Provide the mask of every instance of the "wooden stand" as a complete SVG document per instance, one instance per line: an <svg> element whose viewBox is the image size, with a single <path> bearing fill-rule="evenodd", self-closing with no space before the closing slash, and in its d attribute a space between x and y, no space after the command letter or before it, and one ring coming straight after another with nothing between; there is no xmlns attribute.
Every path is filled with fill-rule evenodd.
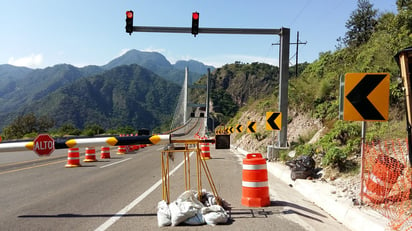
<svg viewBox="0 0 412 231"><path fill-rule="evenodd" d="M214 182L209 169L205 160L201 158L201 152L199 143L210 142L205 140L173 140L172 143L177 144L185 144L181 147L172 147L165 150L161 152L162 170L162 197L168 205L170 202L170 193L169 164L170 154L177 152L184 152L184 160L185 182L185 191L190 190L190 152L195 152L196 156L196 166L197 184L198 200L201 201L202 191L202 181L202 168L207 178L213 194L215 196L217 204L221 205L221 200L215 187ZM194 148L190 148L190 146L194 146Z"/></svg>

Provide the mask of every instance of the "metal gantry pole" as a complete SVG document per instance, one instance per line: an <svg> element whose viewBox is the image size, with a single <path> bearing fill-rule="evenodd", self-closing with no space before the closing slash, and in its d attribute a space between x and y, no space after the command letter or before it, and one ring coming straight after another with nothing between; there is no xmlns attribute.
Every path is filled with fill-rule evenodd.
<svg viewBox="0 0 412 231"><path fill-rule="evenodd" d="M280 35L280 49L279 53L280 57L280 62L279 97L279 111L282 113L281 130L278 137L278 143L279 147L287 147L287 132L288 110L288 90L289 68L289 57L290 35L290 28L272 29L240 28L199 28L199 34L203 33L216 34L241 34L276 35ZM166 27L134 26L132 31L139 32L148 32L171 33L191 33L191 27ZM208 118L208 110L205 117ZM207 111L209 105L207 103ZM207 124L207 119L206 120L206 126Z"/></svg>
<svg viewBox="0 0 412 231"><path fill-rule="evenodd" d="M280 67L279 90L279 110L282 114L281 129L279 133L278 140L279 147L287 147L287 133L288 111L288 90L289 68L289 54L290 32L289 28L281 28L280 47Z"/></svg>

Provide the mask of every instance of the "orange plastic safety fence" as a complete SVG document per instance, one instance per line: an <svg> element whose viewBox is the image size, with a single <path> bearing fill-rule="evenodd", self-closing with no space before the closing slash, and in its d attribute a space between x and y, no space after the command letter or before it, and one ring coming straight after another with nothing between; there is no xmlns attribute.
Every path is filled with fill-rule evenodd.
<svg viewBox="0 0 412 231"><path fill-rule="evenodd" d="M382 142L373 142L369 144L365 144L364 151L364 157L363 188L362 192L363 201L371 207L379 212L390 220L390 228L393 230L405 230L412 231L412 224L411 177L412 170L409 163L408 154L408 145L407 140L394 140Z"/></svg>

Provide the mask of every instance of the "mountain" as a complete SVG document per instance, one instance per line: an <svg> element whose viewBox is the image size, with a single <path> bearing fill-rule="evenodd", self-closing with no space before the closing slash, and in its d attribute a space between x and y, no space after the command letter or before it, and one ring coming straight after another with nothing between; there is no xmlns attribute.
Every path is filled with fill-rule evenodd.
<svg viewBox="0 0 412 231"><path fill-rule="evenodd" d="M121 56L112 60L107 64L101 67L107 70L116 67L124 65L136 64L140 66L144 67L150 70L154 71L157 69L169 69L173 67L168 60L161 54L157 52L145 52L132 49L127 52Z"/></svg>
<svg viewBox="0 0 412 231"><path fill-rule="evenodd" d="M187 68L188 66L189 71L202 74L206 74L209 68L211 72L212 71L215 69L213 66L209 66L204 64L200 62L195 60L191 60L187 61L179 60L173 65L175 69L184 70L186 66Z"/></svg>
<svg viewBox="0 0 412 231"><path fill-rule="evenodd" d="M211 68L212 71L215 68L212 66L208 66L200 62L194 60L184 61L177 61L175 65L173 65L161 54L157 52L145 52L132 49L127 52L121 56L112 60L107 64L101 67L105 69L109 69L123 65L137 64L152 71L158 75L168 80L179 84L183 84L185 72L184 71L185 67L187 66L189 70L189 76L192 82L196 82L202 75L207 74L207 69Z"/></svg>
<svg viewBox="0 0 412 231"><path fill-rule="evenodd" d="M7 64L4 64L0 65L0 76L2 77L0 80L1 81L5 79L20 79L25 77L28 73L32 71L32 69L25 67L18 67L11 65Z"/></svg>
<svg viewBox="0 0 412 231"><path fill-rule="evenodd" d="M197 61L182 61L176 66L171 64L162 54L155 52L144 52L135 50L131 50L103 66L96 66L92 65L79 68L69 64L60 64L42 69L32 69L24 67L18 67L6 64L0 66L0 129L12 121L17 115L32 111L38 111L37 108L42 108L45 106L49 107L53 106L43 100L47 99L56 103L61 94L61 89L66 89L71 86L71 90L78 93L78 102L72 101L73 105L81 104L83 97L89 94L88 90L96 91L95 89L82 86L73 86L71 85L83 79L96 78L95 76L108 72L115 69L122 73L122 69L128 69L130 65L138 65L142 68L153 72L159 77L172 83L177 83L180 87L184 80L184 68L182 69L185 62L191 70L202 71L207 70L207 66ZM192 83L198 79L207 72L197 73L192 71L188 74ZM96 101L95 118L102 118L99 114L107 105L101 108L102 101ZM69 115L63 116L55 112L51 114L60 120L69 120ZM83 126L85 120L70 118L78 125ZM112 75L113 80L112 84L117 86L117 76ZM156 124L161 120L165 119L160 117L153 120ZM142 84L154 91L155 86ZM76 92L79 88L83 89L84 92ZM67 113L63 107L60 113ZM119 121L125 121L123 116ZM49 98L51 94L56 98ZM145 110L141 110L143 116ZM111 124L119 124L112 121ZM132 113L127 116L133 117ZM63 105L68 105L64 101ZM152 124L149 120L147 124ZM125 113L120 110L119 113Z"/></svg>
<svg viewBox="0 0 412 231"><path fill-rule="evenodd" d="M5 64L4 65L0 65L0 96L11 92L15 90L18 81L19 81L25 78L32 70L33 69L22 67L16 67L11 65Z"/></svg>
<svg viewBox="0 0 412 231"><path fill-rule="evenodd" d="M134 128L144 127L151 129L164 123L174 111L176 103L181 87L174 83L167 81L146 69L134 64L135 65L120 66L88 78L84 78L67 85L21 109L17 114L26 114L31 112L40 116L47 116L54 119L58 127L66 123L71 123L80 128L84 128L86 124L98 124L105 128L115 128L123 126L130 126Z"/></svg>
<svg viewBox="0 0 412 231"><path fill-rule="evenodd" d="M103 71L103 69L94 66L90 66L82 68L78 68L67 64L60 64L52 67L48 67L44 69L30 69L22 67L15 67L11 68L10 77L4 75L0 75L0 80L5 84L0 87L0 114L8 113L15 110L20 107L31 103L35 100L37 100L45 96L63 86L72 83L78 79L86 77L92 74L95 74ZM4 73L5 70L10 67L0 68L0 73Z"/></svg>

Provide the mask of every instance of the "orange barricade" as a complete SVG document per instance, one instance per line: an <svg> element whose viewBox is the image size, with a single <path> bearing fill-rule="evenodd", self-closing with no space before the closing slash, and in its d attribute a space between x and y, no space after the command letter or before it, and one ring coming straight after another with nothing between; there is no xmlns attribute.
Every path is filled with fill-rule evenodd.
<svg viewBox="0 0 412 231"><path fill-rule="evenodd" d="M204 160L206 160L211 159L210 152L210 147L209 143L200 143L201 154L201 158ZM205 139L204 137L203 139Z"/></svg>
<svg viewBox="0 0 412 231"><path fill-rule="evenodd" d="M394 184L397 182L399 177L402 173L405 167L405 166L396 159L383 154L381 154L375 159L375 163L372 168L372 172L370 173L366 182L364 190L364 194L371 202L376 204L383 203L385 199L388 199Z"/></svg>
<svg viewBox="0 0 412 231"><path fill-rule="evenodd" d="M93 147L86 147L85 152L85 159L82 161L87 162L93 162L97 161L96 156L95 148Z"/></svg>
<svg viewBox="0 0 412 231"><path fill-rule="evenodd" d="M118 146L118 149L117 154L122 154L120 155L125 154L126 154L127 150L126 152L126 146Z"/></svg>
<svg viewBox="0 0 412 231"><path fill-rule="evenodd" d="M66 168L77 167L81 166L79 158L80 157L79 148L69 148L68 153L67 164L65 166Z"/></svg>
<svg viewBox="0 0 412 231"><path fill-rule="evenodd" d="M241 201L242 205L250 207L262 207L270 205L267 168L266 161L260 153L255 153L251 154L247 154L246 158L243 161L242 186L242 197Z"/></svg>
<svg viewBox="0 0 412 231"><path fill-rule="evenodd" d="M111 158L110 153L110 147L101 147L101 159L109 159Z"/></svg>

